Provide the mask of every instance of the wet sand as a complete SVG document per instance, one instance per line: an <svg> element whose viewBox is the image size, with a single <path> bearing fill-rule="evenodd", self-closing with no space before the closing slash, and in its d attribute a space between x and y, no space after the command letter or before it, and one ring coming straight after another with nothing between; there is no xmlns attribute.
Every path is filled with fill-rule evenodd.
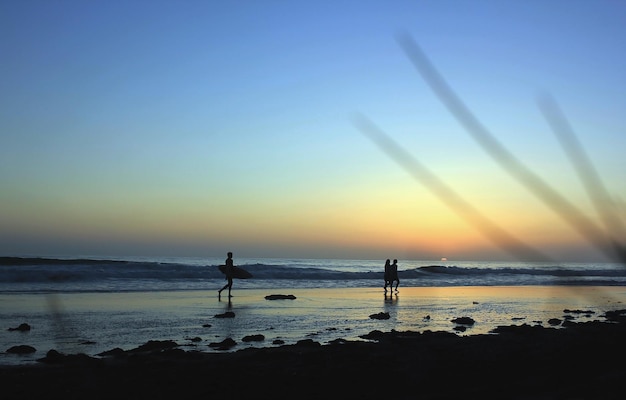
<svg viewBox="0 0 626 400"><path fill-rule="evenodd" d="M208 351L207 341L222 340L226 335L203 340L199 345L183 346L176 337L166 341L155 337L152 346L121 349L105 357L51 352L33 365L0 367L3 397L12 398L58 395L69 398L112 397L171 398L175 396L215 396L293 398L377 398L384 396L399 398L624 398L621 384L626 377L626 320L620 311L624 290L620 288L542 288L403 288L395 303L387 302L380 292L373 300L368 290L306 290L296 293L296 300L261 301L258 310L251 306L260 293L248 293L234 298L231 307L237 315L231 322L244 317L243 310L288 319L314 313L331 317L320 318L321 334L297 336L283 345L242 346L241 334L254 335L266 327L250 325L233 337L238 344L229 351ZM455 330L459 325L448 321L448 315L472 317L476 322L464 331ZM337 324L362 324L357 334L351 330L326 330L332 318L338 319ZM391 314L388 320L369 319L369 311ZM501 325L492 333L480 333L480 325ZM491 309L498 309L504 323L482 320L497 314ZM524 309L515 307L525 302L538 306L523 316ZM444 321L445 330L437 329L437 324L428 325L425 311L431 320ZM189 301L169 299L179 307ZM544 318L559 314L558 323ZM565 303L573 306L566 314L562 308ZM218 302L218 307L229 307Z"/></svg>

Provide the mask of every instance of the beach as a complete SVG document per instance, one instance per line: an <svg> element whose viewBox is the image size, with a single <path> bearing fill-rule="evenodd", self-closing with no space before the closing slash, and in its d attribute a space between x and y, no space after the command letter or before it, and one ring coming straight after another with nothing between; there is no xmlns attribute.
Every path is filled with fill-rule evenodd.
<svg viewBox="0 0 626 400"><path fill-rule="evenodd" d="M184 291L77 293L0 294L4 326L0 338L6 347L25 344L35 347L38 352L19 356L5 354L0 357L0 364L23 364L36 361L52 348L65 354L84 353L91 356L116 348L128 350L152 340L172 340L185 349L216 352L208 345L228 339L234 340L237 344L227 350L232 351L250 347L272 347L275 340L282 344L294 344L303 339L311 339L322 344L338 339L361 340L361 336L373 331L441 331L465 335L487 334L497 326L526 324L548 326L551 319L573 318L582 322L596 320L604 311L621 308L626 295L626 287L513 286L509 287L403 287L396 293L384 293L383 288L301 289L235 289L229 302L226 296L218 300L217 291ZM33 329L23 333L7 330L22 323L28 323ZM474 320L473 325L458 325L451 320L467 316ZM292 295L295 299L266 300L266 296L275 294ZM243 338L250 335L263 335L263 340L244 342ZM566 315L563 310L581 310L589 312ZM369 318L379 313L388 314L388 319ZM232 313L232 318L218 318L227 313Z"/></svg>
<svg viewBox="0 0 626 400"><path fill-rule="evenodd" d="M624 327L620 311L626 298L626 287L518 286L514 287L401 287L397 295L384 295L382 288L298 289L275 292L265 289L234 290L231 301L217 299L217 292L193 291L0 295L4 310L2 339L6 347L29 344L38 350L27 355L3 354L0 372L4 392L13 396L32 396L59 393L72 397L121 393L162 398L178 395L252 395L307 398L346 396L350 397L449 398L470 395L475 398L621 398L618 382L626 377ZM27 333L7 330L26 322L32 327ZM269 301L266 296L278 294L293 296Z"/></svg>

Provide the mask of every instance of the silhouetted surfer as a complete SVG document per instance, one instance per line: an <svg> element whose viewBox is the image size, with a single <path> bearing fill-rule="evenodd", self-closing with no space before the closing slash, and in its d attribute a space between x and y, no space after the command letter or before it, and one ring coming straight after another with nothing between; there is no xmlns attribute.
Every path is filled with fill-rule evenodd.
<svg viewBox="0 0 626 400"><path fill-rule="evenodd" d="M232 256L232 252L228 252L226 261L225 259L225 264L226 268L224 272L228 281L228 283L218 291L218 299L221 299L221 293L224 289L228 288L228 298L232 297L231 292L233 281L233 270L234 266Z"/></svg>

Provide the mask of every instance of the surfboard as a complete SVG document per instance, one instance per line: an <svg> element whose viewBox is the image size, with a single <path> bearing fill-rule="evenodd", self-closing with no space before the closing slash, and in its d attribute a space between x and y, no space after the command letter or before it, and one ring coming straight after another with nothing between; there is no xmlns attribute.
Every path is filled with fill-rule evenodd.
<svg viewBox="0 0 626 400"><path fill-rule="evenodd" d="M242 279L247 279L252 277L252 274L246 270L242 268L235 266L234 266L232 270L232 274L233 278ZM218 268L222 273L226 274L226 268L228 268L224 265L220 265Z"/></svg>

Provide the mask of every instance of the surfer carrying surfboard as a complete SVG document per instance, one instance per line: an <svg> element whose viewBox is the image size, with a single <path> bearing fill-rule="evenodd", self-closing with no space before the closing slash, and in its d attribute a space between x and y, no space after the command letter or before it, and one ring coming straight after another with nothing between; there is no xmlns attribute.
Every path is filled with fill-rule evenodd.
<svg viewBox="0 0 626 400"><path fill-rule="evenodd" d="M225 261L225 267L224 272L228 281L228 283L218 291L218 299L221 299L221 293L224 289L228 288L228 298L232 297L231 292L233 281L233 273L234 265L232 257L232 252L227 252L227 258Z"/></svg>

